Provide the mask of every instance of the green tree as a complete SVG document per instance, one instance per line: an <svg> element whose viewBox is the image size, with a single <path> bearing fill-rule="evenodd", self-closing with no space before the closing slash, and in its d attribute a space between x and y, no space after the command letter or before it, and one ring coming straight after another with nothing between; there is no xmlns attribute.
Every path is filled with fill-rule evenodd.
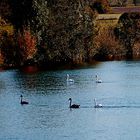
<svg viewBox="0 0 140 140"><path fill-rule="evenodd" d="M128 59L132 59L133 57L133 47L136 42L136 41L140 39L140 13L125 13L120 17L118 25L115 30L115 33L124 45L125 46L127 51L126 55Z"/></svg>
<svg viewBox="0 0 140 140"><path fill-rule="evenodd" d="M48 61L51 61L59 63L59 62L76 61L83 61L87 60L92 56L93 38L93 25L94 13L87 3L85 1L81 0L70 0L72 1L66 0L54 0L51 2L43 0L35 0L33 3L34 11L36 11L36 15L37 15L33 21L34 21L36 28L37 35L39 39L38 40L39 50L40 48L44 50L45 50L45 56Z"/></svg>

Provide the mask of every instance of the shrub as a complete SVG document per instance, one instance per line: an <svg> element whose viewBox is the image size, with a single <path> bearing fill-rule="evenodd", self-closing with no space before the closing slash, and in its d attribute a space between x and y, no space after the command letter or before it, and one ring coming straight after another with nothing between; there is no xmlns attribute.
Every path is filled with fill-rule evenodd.
<svg viewBox="0 0 140 140"><path fill-rule="evenodd" d="M95 38L95 45L97 48L97 54L95 55L95 59L104 60L106 60L111 59L109 60L116 59L122 59L120 58L124 57L125 53L125 48L120 44L119 40L117 40L114 34L113 29L105 29L101 30L97 36Z"/></svg>

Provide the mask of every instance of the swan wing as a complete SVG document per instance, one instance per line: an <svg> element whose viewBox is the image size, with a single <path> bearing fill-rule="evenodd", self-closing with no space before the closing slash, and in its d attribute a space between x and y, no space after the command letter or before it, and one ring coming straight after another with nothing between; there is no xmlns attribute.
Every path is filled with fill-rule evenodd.
<svg viewBox="0 0 140 140"><path fill-rule="evenodd" d="M70 107L73 108L79 108L80 106L81 105L74 104Z"/></svg>

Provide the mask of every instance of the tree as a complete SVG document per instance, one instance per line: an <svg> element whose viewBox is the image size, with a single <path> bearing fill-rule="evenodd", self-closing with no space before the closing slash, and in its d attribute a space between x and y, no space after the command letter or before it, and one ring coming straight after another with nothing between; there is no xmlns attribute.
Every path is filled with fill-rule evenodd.
<svg viewBox="0 0 140 140"><path fill-rule="evenodd" d="M19 48L19 49L21 60L21 65L23 64L28 60L29 60L33 59L35 55L37 50L36 45L36 38L31 32L30 27L26 28L23 28L23 32L21 34L19 31L17 40Z"/></svg>
<svg viewBox="0 0 140 140"><path fill-rule="evenodd" d="M17 48L16 42L14 36L8 35L7 32L3 32L1 39L1 53L3 57L4 61L4 65L12 67L18 66L20 63L20 56L18 50L19 52L18 46Z"/></svg>
<svg viewBox="0 0 140 140"><path fill-rule="evenodd" d="M97 36L96 34L95 40L96 44L97 52L94 58L98 60L107 60L120 59L124 57L125 55L126 50L125 49L123 46L115 36L114 33L114 28L105 28L101 30Z"/></svg>
<svg viewBox="0 0 140 140"><path fill-rule="evenodd" d="M95 1L91 6L91 8L97 10L98 13L101 14L108 13L110 11L109 2L106 0L95 0Z"/></svg>
<svg viewBox="0 0 140 140"><path fill-rule="evenodd" d="M49 19L49 12L50 12L48 8L48 2L45 0L33 0L33 4L32 6L34 11L34 15L35 15L32 19L31 25L32 24L33 25L32 28L33 26L32 31L33 29L36 34L38 38L38 42L40 46L42 42L42 38L44 39L46 35L45 33L47 29L48 31L49 25L48 23Z"/></svg>
<svg viewBox="0 0 140 140"><path fill-rule="evenodd" d="M39 39L38 41L39 49L42 48L46 53L45 58L46 56L46 60L56 63L54 62L62 62L66 63L68 61L82 61L87 60L90 55L90 58L92 53L91 49L93 45L93 24L94 12L86 2L82 0L70 0L72 1L66 0L53 0L52 2L43 0L35 0L33 3L33 7L36 14L37 15L34 20L33 20L36 26L35 30L36 28L37 35Z"/></svg>
<svg viewBox="0 0 140 140"><path fill-rule="evenodd" d="M8 0L1 0L0 3L0 17L6 20L8 19L9 21L11 14L11 10L10 6L8 2Z"/></svg>
<svg viewBox="0 0 140 140"><path fill-rule="evenodd" d="M136 42L136 41L140 39L140 13L125 13L120 17L119 22L115 30L115 33L118 38L119 38L126 48L127 52L126 54L128 59L132 59L133 57L133 47Z"/></svg>
<svg viewBox="0 0 140 140"><path fill-rule="evenodd" d="M31 21L31 17L34 16L34 11L32 9L32 0L9 0L9 4L11 8L12 13L11 16L11 21L16 28L18 31L18 29L22 29L23 25L25 26L29 24Z"/></svg>
<svg viewBox="0 0 140 140"><path fill-rule="evenodd" d="M24 65L24 63L28 60L34 59L34 55L35 55L37 50L36 45L36 38L31 32L30 28L29 27L27 28L23 28L23 32L22 33L20 32L16 35L8 33L8 31L6 30L2 30L4 31L0 32L0 37L1 53L4 59L4 63L8 66L20 66Z"/></svg>
<svg viewBox="0 0 140 140"><path fill-rule="evenodd" d="M20 38L26 39L24 37L25 33L24 28L30 26L31 33L36 37L37 49L37 53L36 57L37 61L41 61L49 63L63 63L72 62L79 63L84 61L88 61L94 54L93 39L94 34L93 29L93 21L95 17L95 12L90 8L91 1L89 0L32 0L21 0L23 1L15 0L11 0L9 1L12 11L12 16L11 20L17 30L15 31L20 32L18 40L22 39ZM19 48L22 49L21 45L26 46L23 41ZM22 54L24 59L25 58L23 54L21 52L21 56ZM28 59L28 55L27 56Z"/></svg>

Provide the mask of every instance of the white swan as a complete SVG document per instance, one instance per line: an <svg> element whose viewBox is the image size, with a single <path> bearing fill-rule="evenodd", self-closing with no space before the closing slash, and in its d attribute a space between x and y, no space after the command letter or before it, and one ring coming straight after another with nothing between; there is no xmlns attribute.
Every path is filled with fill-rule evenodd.
<svg viewBox="0 0 140 140"><path fill-rule="evenodd" d="M96 103L96 99L94 99L94 103L95 103L94 107L97 108L102 108L103 107L102 104L98 104Z"/></svg>
<svg viewBox="0 0 140 140"><path fill-rule="evenodd" d="M65 81L70 82L72 82L73 84L74 80L75 79L70 79L69 76L69 74L67 74L67 80Z"/></svg>
<svg viewBox="0 0 140 140"><path fill-rule="evenodd" d="M96 77L96 83L102 83L102 81L103 80L99 79L98 75L94 76Z"/></svg>

